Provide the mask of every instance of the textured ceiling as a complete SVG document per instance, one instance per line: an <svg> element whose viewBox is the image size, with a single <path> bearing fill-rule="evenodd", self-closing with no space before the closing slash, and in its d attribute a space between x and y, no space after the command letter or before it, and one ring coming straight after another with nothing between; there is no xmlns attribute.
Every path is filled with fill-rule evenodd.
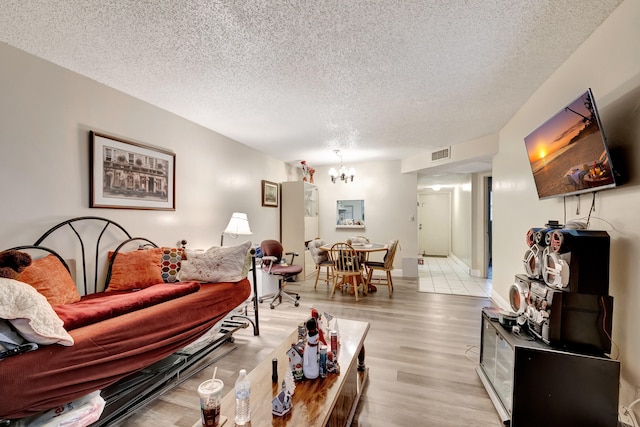
<svg viewBox="0 0 640 427"><path fill-rule="evenodd" d="M21 49L158 106L290 163L304 158L311 166L337 162L333 149L341 149L345 163L358 160L399 159L497 132L529 97L610 14L622 0L326 0L230 0L216 1L194 0L119 1L113 0L3 0L0 4L0 41Z"/></svg>

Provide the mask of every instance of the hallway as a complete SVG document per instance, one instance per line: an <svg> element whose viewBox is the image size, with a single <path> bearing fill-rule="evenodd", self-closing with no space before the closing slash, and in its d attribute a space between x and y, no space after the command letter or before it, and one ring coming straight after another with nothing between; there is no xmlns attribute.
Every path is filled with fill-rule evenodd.
<svg viewBox="0 0 640 427"><path fill-rule="evenodd" d="M473 296L482 297L491 297L492 283L490 278L473 277L469 275L467 266L449 257L423 257L424 264L418 266L419 279L418 282L418 292Z"/></svg>

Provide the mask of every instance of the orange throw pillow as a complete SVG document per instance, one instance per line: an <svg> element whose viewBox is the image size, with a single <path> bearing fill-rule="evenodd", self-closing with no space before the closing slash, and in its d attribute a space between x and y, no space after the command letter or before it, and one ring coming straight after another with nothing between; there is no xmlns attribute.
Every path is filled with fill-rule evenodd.
<svg viewBox="0 0 640 427"><path fill-rule="evenodd" d="M80 300L80 295L75 283L70 274L64 266L56 256L51 254L36 260L19 275L16 280L29 284L45 297L49 303L53 306L76 302Z"/></svg>
<svg viewBox="0 0 640 427"><path fill-rule="evenodd" d="M163 252L163 248L153 248L151 249L135 250L130 252L118 253L113 264L111 277L106 291L119 291L145 288L154 285L163 283L161 264L161 260ZM109 258L113 257L113 253L109 253Z"/></svg>

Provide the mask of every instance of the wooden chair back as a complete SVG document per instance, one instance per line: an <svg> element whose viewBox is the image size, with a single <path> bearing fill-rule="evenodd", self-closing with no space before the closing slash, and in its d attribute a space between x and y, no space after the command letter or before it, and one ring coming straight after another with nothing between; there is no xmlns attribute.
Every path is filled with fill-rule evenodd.
<svg viewBox="0 0 640 427"><path fill-rule="evenodd" d="M358 300L358 294L361 289L365 296L367 292L364 275L361 266L359 255L349 243L335 243L329 252L331 261L333 262L333 279L334 283L331 297L334 296L336 288L341 287L343 291L348 287L352 287L355 295L356 303Z"/></svg>
<svg viewBox="0 0 640 427"><path fill-rule="evenodd" d="M393 240L389 242L387 252L384 257L383 262L384 260L384 268L387 270L392 270L393 268L393 264L399 240Z"/></svg>
<svg viewBox="0 0 640 427"><path fill-rule="evenodd" d="M332 261L335 274L340 275L357 275L361 274L361 269L360 260L357 252L353 248L352 246L347 243L335 243L329 252Z"/></svg>

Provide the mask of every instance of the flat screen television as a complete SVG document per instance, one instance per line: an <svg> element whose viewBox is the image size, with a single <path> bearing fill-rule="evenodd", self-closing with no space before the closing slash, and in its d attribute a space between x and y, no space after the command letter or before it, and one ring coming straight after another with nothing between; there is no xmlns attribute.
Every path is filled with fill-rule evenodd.
<svg viewBox="0 0 640 427"><path fill-rule="evenodd" d="M615 187L616 183L611 159L592 92L590 88L578 97L532 132L524 140L539 199L580 194Z"/></svg>

